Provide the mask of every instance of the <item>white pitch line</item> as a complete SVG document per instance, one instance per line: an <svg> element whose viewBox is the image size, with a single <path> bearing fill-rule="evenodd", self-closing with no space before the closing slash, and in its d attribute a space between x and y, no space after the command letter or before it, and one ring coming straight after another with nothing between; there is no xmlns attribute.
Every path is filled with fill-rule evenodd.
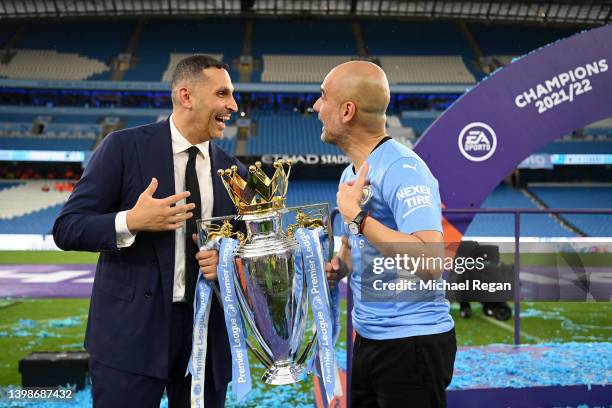
<svg viewBox="0 0 612 408"><path fill-rule="evenodd" d="M514 328L513 326L498 320L484 316L476 316L481 319L482 319L507 331L514 333ZM528 333L521 329L521 337L524 337L530 340L533 340L537 342L543 342L543 339L532 335Z"/></svg>

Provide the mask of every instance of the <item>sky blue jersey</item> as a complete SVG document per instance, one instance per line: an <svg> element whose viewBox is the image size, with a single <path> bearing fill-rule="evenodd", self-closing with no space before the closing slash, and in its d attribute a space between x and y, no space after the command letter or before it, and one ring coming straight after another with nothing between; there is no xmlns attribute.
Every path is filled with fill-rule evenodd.
<svg viewBox="0 0 612 408"><path fill-rule="evenodd" d="M425 163L410 149L391 139L385 141L376 148L366 160L369 166L367 178L370 184L371 196L369 200L362 208L370 213L373 218L392 229L408 234L423 230L434 230L442 232L441 205L437 179L431 174ZM351 235L344 224L342 234L349 236L353 268L350 283L354 298L353 323L356 330L363 337L377 340L443 333L451 330L455 325L449 313L450 308L444 290L430 290L415 292L413 299L411 293L405 291L404 296L387 301L384 297L368 296L364 288L371 288L372 266L373 259L384 257L363 235ZM357 178L351 164L342 173L340 183L345 183ZM373 277L385 281L394 281L397 277L392 273L382 273ZM418 277L412 276L413 280L418 281Z"/></svg>

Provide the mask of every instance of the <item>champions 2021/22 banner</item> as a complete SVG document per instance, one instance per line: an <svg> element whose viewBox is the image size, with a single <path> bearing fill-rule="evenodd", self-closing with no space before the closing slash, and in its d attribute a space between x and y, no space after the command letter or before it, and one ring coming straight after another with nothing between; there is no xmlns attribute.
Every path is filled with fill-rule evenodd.
<svg viewBox="0 0 612 408"><path fill-rule="evenodd" d="M569 37L538 49L520 58L489 76L461 97L438 118L420 138L414 149L427 164L439 183L442 202L447 208L478 208L498 184L527 157L556 139L596 121L612 116L612 24ZM447 219L461 232L465 232L473 215L453 215Z"/></svg>

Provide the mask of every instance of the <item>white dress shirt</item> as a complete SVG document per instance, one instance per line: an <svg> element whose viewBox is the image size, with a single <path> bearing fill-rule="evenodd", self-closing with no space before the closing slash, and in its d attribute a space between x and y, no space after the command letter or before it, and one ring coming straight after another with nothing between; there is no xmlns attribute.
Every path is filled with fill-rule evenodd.
<svg viewBox="0 0 612 408"><path fill-rule="evenodd" d="M209 141L195 145L200 151L196 159L196 169L200 191L201 203L201 218L212 218L213 200L213 187L211 173L211 164L209 154ZM187 151L192 145L180 132L175 126L172 115L169 118L172 145L175 188L175 193L186 191L185 172L189 155ZM185 300L185 238L186 228L185 224L175 231L175 260L174 271L173 302ZM126 210L117 214L115 220L117 243L117 248L125 248L133 244L136 235L131 233L127 227ZM184 199L175 205L185 205ZM197 262L194 257L193 262Z"/></svg>

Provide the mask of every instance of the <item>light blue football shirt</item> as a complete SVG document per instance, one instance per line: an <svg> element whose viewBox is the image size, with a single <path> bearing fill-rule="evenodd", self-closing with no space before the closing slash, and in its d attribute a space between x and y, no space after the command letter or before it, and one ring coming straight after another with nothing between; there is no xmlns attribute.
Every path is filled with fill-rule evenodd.
<svg viewBox="0 0 612 408"><path fill-rule="evenodd" d="M373 218L390 228L408 234L422 230L434 230L442 232L441 205L437 180L431 173L426 165L413 151L391 139L383 142L367 158L369 169L367 177L371 191L371 198L362 208L370 213ZM443 333L454 328L454 322L449 313L450 308L444 290L430 290L414 294L413 301L385 301L384 297L377 299L370 296L362 297L362 280L365 268L371 268L365 273L372 277L371 266L372 259L383 256L363 235L355 236L349 233L345 224L342 233L348 236L350 240L353 268L350 283L354 298L352 317L355 329L362 337L378 340ZM356 179L353 166L349 165L342 174L340 184ZM374 277L394 280L392 274L383 273ZM411 299L412 294L408 290L401 299ZM363 284L367 285L368 277Z"/></svg>

